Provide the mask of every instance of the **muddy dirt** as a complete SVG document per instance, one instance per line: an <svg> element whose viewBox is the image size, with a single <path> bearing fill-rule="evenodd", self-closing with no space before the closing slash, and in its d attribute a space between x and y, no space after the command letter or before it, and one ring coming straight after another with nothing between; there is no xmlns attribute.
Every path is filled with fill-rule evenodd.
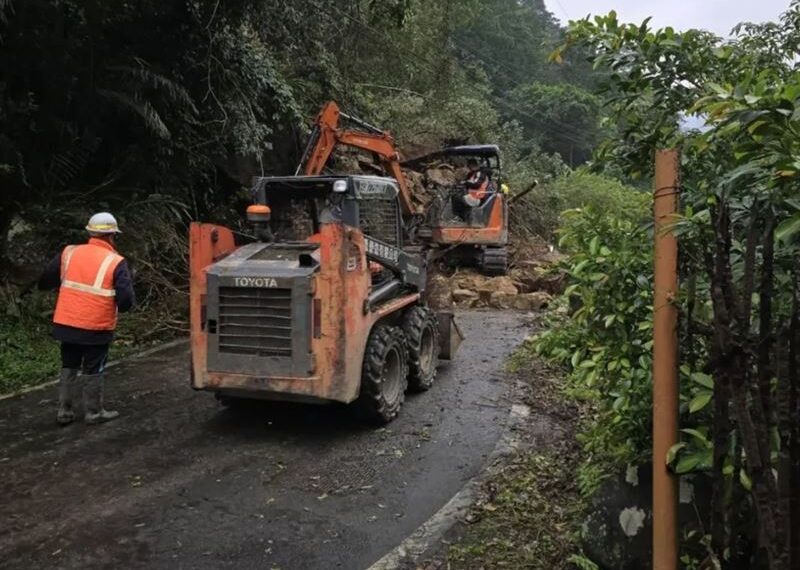
<svg viewBox="0 0 800 570"><path fill-rule="evenodd" d="M78 424L62 429L55 425L55 388L0 402L0 522L0 565L4 568L264 568L297 569L365 568L403 540L477 473L499 437L511 403L506 396L511 385L503 371L505 358L530 331L530 323L519 313L470 311L459 316L466 338L457 361L443 366L431 392L409 396L399 418L385 429L368 428L358 422L346 406L316 406L269 403L236 412L222 408L210 394L193 392L188 386L188 350L182 346L145 358L130 361L110 370L107 404L123 413L121 420L91 429Z"/></svg>

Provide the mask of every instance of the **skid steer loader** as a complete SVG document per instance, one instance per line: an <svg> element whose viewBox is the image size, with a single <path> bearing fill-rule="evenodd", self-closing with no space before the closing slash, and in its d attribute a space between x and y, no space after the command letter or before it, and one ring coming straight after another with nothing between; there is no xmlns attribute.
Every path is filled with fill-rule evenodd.
<svg viewBox="0 0 800 570"><path fill-rule="evenodd" d="M384 423L393 419L402 405L406 389L427 390L434 381L439 358L451 359L462 337L450 313L434 313L424 302L426 270L423 258L403 250L402 222L397 183L389 178L366 176L292 176L256 178L254 185L255 203L247 209L256 240L237 247L232 230L212 224L193 223L190 230L191 384L196 389L214 392L224 402L255 398L320 402L354 403L369 419Z"/></svg>

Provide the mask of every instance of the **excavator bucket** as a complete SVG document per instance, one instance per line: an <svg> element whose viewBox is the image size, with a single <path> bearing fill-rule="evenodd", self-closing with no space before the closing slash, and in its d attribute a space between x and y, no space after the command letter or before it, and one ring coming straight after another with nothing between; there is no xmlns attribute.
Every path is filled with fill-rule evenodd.
<svg viewBox="0 0 800 570"><path fill-rule="evenodd" d="M464 338L456 321L452 312L443 312L437 313L440 333L440 349L439 358L445 360L451 360L454 356L457 350Z"/></svg>

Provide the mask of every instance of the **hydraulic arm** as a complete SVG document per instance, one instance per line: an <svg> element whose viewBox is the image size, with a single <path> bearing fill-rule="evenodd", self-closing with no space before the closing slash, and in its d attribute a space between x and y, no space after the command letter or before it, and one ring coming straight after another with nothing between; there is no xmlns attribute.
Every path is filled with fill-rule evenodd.
<svg viewBox="0 0 800 570"><path fill-rule="evenodd" d="M400 166L400 157L394 145L394 140L391 134L355 117L342 113L337 104L332 101L326 104L318 115L309 141L296 174L321 175L327 162L337 145L347 146L372 153L377 156L382 166L398 183L400 204L405 217L420 213L411 200L411 194ZM361 130L340 129L340 119L344 119L358 126Z"/></svg>

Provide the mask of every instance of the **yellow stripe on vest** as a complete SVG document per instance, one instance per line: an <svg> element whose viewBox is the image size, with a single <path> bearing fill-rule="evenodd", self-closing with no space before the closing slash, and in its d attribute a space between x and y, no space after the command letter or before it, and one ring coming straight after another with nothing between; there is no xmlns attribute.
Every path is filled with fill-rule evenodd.
<svg viewBox="0 0 800 570"><path fill-rule="evenodd" d="M115 289L105 289L101 287L97 287L73 281L64 280L61 284L62 287L105 297L115 297Z"/></svg>
<svg viewBox="0 0 800 570"><path fill-rule="evenodd" d="M101 288L108 270L111 263L115 261L119 256L113 253L110 253L105 257L100 266L94 283L94 288Z"/></svg>
<svg viewBox="0 0 800 570"><path fill-rule="evenodd" d="M73 245L69 245L71 246L67 246L65 258L61 268L61 279L63 280L66 275L67 269L69 265L72 256L77 246Z"/></svg>

